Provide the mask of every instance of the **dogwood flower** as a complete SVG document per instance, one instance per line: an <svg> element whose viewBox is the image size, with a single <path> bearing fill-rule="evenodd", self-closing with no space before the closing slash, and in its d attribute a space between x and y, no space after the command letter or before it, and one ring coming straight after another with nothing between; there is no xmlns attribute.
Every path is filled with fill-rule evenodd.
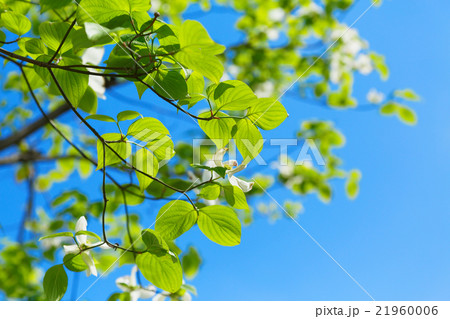
<svg viewBox="0 0 450 319"><path fill-rule="evenodd" d="M280 22L284 19L286 14L284 10L281 8L274 8L268 12L269 19L273 21L274 22Z"/></svg>
<svg viewBox="0 0 450 319"><path fill-rule="evenodd" d="M315 14L322 14L323 12L323 8L311 1L309 4L305 5L303 5L299 8L292 14L295 16L307 16Z"/></svg>
<svg viewBox="0 0 450 319"><path fill-rule="evenodd" d="M157 294L153 297L152 301L164 301L171 295L170 292L165 291L161 291L163 292ZM183 295L179 296L180 297L180 301L192 301L192 296L189 292L185 291Z"/></svg>
<svg viewBox="0 0 450 319"><path fill-rule="evenodd" d="M369 56L365 54L359 54L355 61L354 62L354 68L358 70L361 74L366 75L370 74L373 70L372 62Z"/></svg>
<svg viewBox="0 0 450 319"><path fill-rule="evenodd" d="M156 290L156 286L149 285L145 288L138 285L136 279L136 274L138 269L136 265L132 269L130 275L123 276L116 279L116 284L118 288L125 292L129 292L131 301L136 301L139 299L147 299L151 298L155 296Z"/></svg>
<svg viewBox="0 0 450 319"><path fill-rule="evenodd" d="M273 95L275 88L274 84L270 81L267 81L262 83L257 86L254 92L257 97L261 98L270 97Z"/></svg>
<svg viewBox="0 0 450 319"><path fill-rule="evenodd" d="M247 167L247 165L242 164L240 166L236 160L231 160L222 162L224 156L228 149L226 148L221 148L213 155L212 159L205 164L210 167L226 167L226 174L230 183L234 186L239 187L243 192L247 192L251 190L253 186L254 182L247 182L234 176L237 173L241 171ZM202 179L206 181L209 179L210 175L208 176L209 172L206 170ZM213 178L218 178L219 176L217 173L213 172Z"/></svg>
<svg viewBox="0 0 450 319"><path fill-rule="evenodd" d="M83 64L88 64L97 65L101 63L104 52L104 47L92 47L85 50L84 54L82 56L82 60ZM104 77L95 75L89 75L89 80L88 85L93 89L96 94L98 98L106 99L105 95L105 82Z"/></svg>
<svg viewBox="0 0 450 319"><path fill-rule="evenodd" d="M100 242L89 244L87 242L87 235L76 235L75 237L78 244L70 245L64 245L63 247L65 254L80 254L84 262L88 267L86 270L86 275L89 277L92 273L92 275L97 276L97 270L93 259L91 255L89 250L81 250L88 247L96 246L100 244ZM75 228L75 232L83 231L87 230L87 219L83 216L78 219ZM98 246L101 248L110 248L105 244Z"/></svg>
<svg viewBox="0 0 450 319"><path fill-rule="evenodd" d="M371 103L374 104L378 104L384 101L385 97L385 95L374 88L373 88L368 92L367 96L367 100Z"/></svg>

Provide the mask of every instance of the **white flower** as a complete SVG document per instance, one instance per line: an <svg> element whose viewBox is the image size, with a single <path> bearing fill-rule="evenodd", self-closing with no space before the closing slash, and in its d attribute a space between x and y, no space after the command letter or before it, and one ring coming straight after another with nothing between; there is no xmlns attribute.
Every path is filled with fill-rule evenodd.
<svg viewBox="0 0 450 319"><path fill-rule="evenodd" d="M123 276L116 279L116 284L118 288L125 292L130 293L130 297L131 301L136 301L139 299L149 299L155 296L156 290L155 286L150 285L145 288L138 285L136 279L136 274L138 269L136 265L132 269L130 275Z"/></svg>
<svg viewBox="0 0 450 319"><path fill-rule="evenodd" d="M341 25L334 30L331 34L330 39L333 42L339 39L342 43L340 50L342 53L347 54L354 56L358 53L363 49L367 47L367 43L360 38L357 30L349 28L345 25Z"/></svg>
<svg viewBox="0 0 450 319"><path fill-rule="evenodd" d="M65 254L79 254L80 252L82 258L85 263L88 267L86 270L86 275L89 277L92 273L92 275L97 276L97 270L93 259L91 255L89 249L81 252L80 248L85 248L97 245L101 243L99 242L92 244L87 244L87 235L77 235L75 237L77 241L78 245L64 245L63 247ZM79 218L76 224L75 231L76 233L80 231L87 231L87 219L83 216ZM101 248L110 248L105 244L98 246Z"/></svg>
<svg viewBox="0 0 450 319"><path fill-rule="evenodd" d="M354 62L354 66L361 74L366 75L370 74L373 70L373 68L371 60L369 56L365 54L360 54L356 60Z"/></svg>
<svg viewBox="0 0 450 319"><path fill-rule="evenodd" d="M185 292L181 297L181 301L192 301L192 297L191 294L186 291Z"/></svg>
<svg viewBox="0 0 450 319"><path fill-rule="evenodd" d="M162 291L162 292L155 295L152 300L155 301L164 301L170 296L170 292L164 291ZM192 301L192 295L186 291L184 293L180 298L181 301Z"/></svg>
<svg viewBox="0 0 450 319"><path fill-rule="evenodd" d="M374 104L378 104L383 102L385 98L385 95L374 88L373 88L371 89L370 89L367 95L367 99L370 103Z"/></svg>
<svg viewBox="0 0 450 319"><path fill-rule="evenodd" d="M161 5L161 0L152 0L151 2L152 6L152 10L157 11L160 9Z"/></svg>
<svg viewBox="0 0 450 319"><path fill-rule="evenodd" d="M231 80L231 78L229 74L225 72L224 72L220 80L222 82L226 81Z"/></svg>
<svg viewBox="0 0 450 319"><path fill-rule="evenodd" d="M101 63L104 53L104 47L92 47L87 49L86 49L82 56L82 60L83 64L88 64L97 65ZM105 81L103 77L94 75L89 75L89 86L93 89L97 96L102 99L106 99L104 94L106 89L105 88Z"/></svg>
<svg viewBox="0 0 450 319"><path fill-rule="evenodd" d="M257 97L260 98L270 97L273 95L275 87L273 83L271 81L267 81L258 85L254 92Z"/></svg>
<svg viewBox="0 0 450 319"><path fill-rule="evenodd" d="M164 291L161 293L159 293L154 296L152 300L155 301L165 301L168 296L168 292Z"/></svg>
<svg viewBox="0 0 450 319"><path fill-rule="evenodd" d="M233 64L231 65L227 68L227 73L231 75L234 79L235 78L239 75L240 71L240 68L237 66Z"/></svg>
<svg viewBox="0 0 450 319"><path fill-rule="evenodd" d="M279 30L275 28L269 28L266 33L269 40L272 41L278 40L279 36Z"/></svg>
<svg viewBox="0 0 450 319"><path fill-rule="evenodd" d="M270 165L273 169L277 169L279 171L280 175L286 178L291 177L294 172L294 165L292 161L288 161L287 163L281 163L281 159L280 158L280 162L274 162Z"/></svg>
<svg viewBox="0 0 450 319"><path fill-rule="evenodd" d="M226 167L226 174L230 183L234 186L239 187L243 192L247 192L251 190L253 186L254 182L247 182L238 178L234 176L234 174L241 171L247 167L247 165L238 165L238 162L235 160L231 160L224 162L222 162L224 156L227 150L227 148L220 149L213 155L212 159L205 164L210 167ZM213 172L213 178L219 177L217 173ZM209 178L206 174L203 177L204 180L208 180ZM204 173L209 174L209 172L207 171Z"/></svg>
<svg viewBox="0 0 450 319"><path fill-rule="evenodd" d="M268 14L269 19L273 21L274 22L281 22L285 17L285 11L281 8L276 8L269 11Z"/></svg>
<svg viewBox="0 0 450 319"><path fill-rule="evenodd" d="M306 16L314 14L322 14L323 12L323 8L318 5L315 2L311 1L308 5L302 6L292 15L297 16Z"/></svg>
<svg viewBox="0 0 450 319"><path fill-rule="evenodd" d="M42 241L42 245L45 250L55 247L61 247L59 246L63 243L66 243L69 238L67 237L56 237L54 238L46 238L46 239Z"/></svg>

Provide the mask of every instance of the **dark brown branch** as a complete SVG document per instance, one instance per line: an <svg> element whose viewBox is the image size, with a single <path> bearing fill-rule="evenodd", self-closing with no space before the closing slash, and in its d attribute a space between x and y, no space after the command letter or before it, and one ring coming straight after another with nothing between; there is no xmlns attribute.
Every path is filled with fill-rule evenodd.
<svg viewBox="0 0 450 319"><path fill-rule="evenodd" d="M46 162L64 159L81 159L80 155L69 155L49 156L45 156L45 155L33 150L28 150L30 151L23 152L9 156L4 157L0 159L0 165L8 165L15 164L23 162Z"/></svg>
<svg viewBox="0 0 450 319"><path fill-rule="evenodd" d="M106 73L93 72L76 68L70 65L66 66L46 62L42 61L38 61L30 58L19 55L13 52L8 51L0 47L0 53L1 53L0 57L5 57L5 56L25 62L38 66L45 68L61 69L72 72L84 74L102 76L107 77L130 78L134 79L134 78L147 75L149 73L137 74L118 74L112 73L104 74ZM95 68L94 66L84 65L82 67L89 68ZM124 70L128 70L125 67Z"/></svg>
<svg viewBox="0 0 450 319"><path fill-rule="evenodd" d="M138 81L145 85L146 86L151 90L159 97L179 110L189 116L195 119L199 120L203 120L208 121L214 119L219 119L216 117L212 116L205 118L199 117L185 110L172 100L165 97L160 94L151 86L142 80L138 78Z"/></svg>
<svg viewBox="0 0 450 319"><path fill-rule="evenodd" d="M141 36L154 25L155 22L160 15L159 12L155 12L154 15L154 17L148 26L143 30L135 35L130 41L130 43L131 43L136 39Z"/></svg>
<svg viewBox="0 0 450 319"><path fill-rule="evenodd" d="M63 104L49 113L46 117L42 117L36 120L20 130L7 137L0 140L0 151L4 150L8 148L13 145L17 144L29 136L49 123L48 120L53 120L70 110L70 108L67 104Z"/></svg>

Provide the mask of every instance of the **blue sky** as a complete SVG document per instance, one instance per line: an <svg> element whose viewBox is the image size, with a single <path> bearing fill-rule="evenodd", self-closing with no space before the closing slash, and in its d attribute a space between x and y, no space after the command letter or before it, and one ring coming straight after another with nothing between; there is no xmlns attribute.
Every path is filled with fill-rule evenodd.
<svg viewBox="0 0 450 319"><path fill-rule="evenodd" d="M329 110L288 97L281 100L291 115L281 128L264 136L293 136L301 121L307 119L330 119L346 135L347 144L336 152L343 159L345 169L358 168L363 172L359 197L352 202L346 198L342 181L334 182L335 192L332 203L325 205L312 196L302 199L306 210L297 220L376 300L448 300L450 296L450 247L449 243L450 225L449 167L450 149L450 115L448 86L450 82L449 44L450 32L448 17L450 3L444 0L426 1L392 1L386 0L380 8L372 8L355 26L363 37L369 41L372 49L386 56L392 74L387 82L382 82L375 76L357 77L356 96L362 98L372 86L387 91L396 88L413 87L422 97L422 102L412 104L419 117L418 125L412 127L404 125L395 118L381 117L377 111L343 111ZM232 248L219 246L210 242L196 228L180 238L179 245L184 248L193 242L198 247L204 261L199 275L192 282L200 292L197 300L371 300L368 296L292 220L285 218L273 224L258 216L251 226L243 229L241 245ZM237 15L227 12L207 15L200 18L215 40L226 45L239 41L240 35L232 30ZM0 185L2 194L3 218L9 212L18 212L22 207L21 197L17 189L12 194L7 183L13 177L2 168L0 172L3 181ZM123 267L97 282L85 295L85 299L103 299L115 288L114 278L129 272L129 268ZM359 2L344 19L349 25L369 6L369 0ZM183 133L176 121L161 118L171 131L174 139L183 138ZM95 280L81 273L78 295ZM279 202L294 197L279 189L270 193ZM74 179L80 189L89 187L96 191L89 183ZM135 95L133 86L123 93ZM142 110L145 115L152 116L151 112ZM268 203L272 200L267 197L262 200ZM67 114L65 120L74 119ZM70 292L64 298L70 300Z"/></svg>

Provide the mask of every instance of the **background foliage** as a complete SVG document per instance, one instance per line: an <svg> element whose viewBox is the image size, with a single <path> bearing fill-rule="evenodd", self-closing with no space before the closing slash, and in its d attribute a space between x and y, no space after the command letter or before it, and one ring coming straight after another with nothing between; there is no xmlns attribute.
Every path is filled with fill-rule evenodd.
<svg viewBox="0 0 450 319"><path fill-rule="evenodd" d="M296 137L314 139L325 159L326 167L296 166L279 167L279 176L254 175L255 183L250 191L245 183L232 185L231 166L220 164L192 167L192 146L184 141L173 141L162 119L145 117L126 106L115 118L104 115L96 100L104 97L103 86L109 89L134 81L139 98L148 90L144 96L170 115L166 120L198 121L197 137L203 131L221 149L233 138L245 164L255 156L239 144L242 139L258 140L265 134L264 130L277 128L287 116L282 105L274 100L299 76L301 81L288 93L326 107L343 108L379 108L381 114L397 116L407 124L415 124L416 117L406 102L418 100L418 96L410 89L382 93L372 89L367 101L359 102L352 96L355 74L379 73L381 78L387 79L388 70L381 55L370 50L368 44L358 33L339 22L352 5L352 1L298 2L259 1L220 2L215 5L243 13L236 26L244 36L241 42L227 48L214 42L200 23L190 20L182 22L181 15L188 7L188 2L154 3L152 7L144 1L117 1L116 5L106 8L93 0L83 0L80 6L70 1L43 1L39 4L7 1L2 4L2 47L0 53L8 73L4 80L4 90L17 91L23 100L20 105L5 103L0 149L5 151L4 162L16 170L16 181L28 185L28 202L16 241L5 240L2 255L2 273L15 280L1 280L1 288L8 298L31 299L61 299L67 285L66 271L86 271L92 274L94 259L100 271L106 271L117 257L125 251L118 264L136 263L143 277L149 280L154 286L137 282L119 285L123 292L112 294L111 299L125 300L156 293L157 298L186 299L196 288L182 283L182 277L191 278L197 274L201 259L193 246L183 253L172 241L196 224L207 237L218 244L230 246L240 243L241 224L250 225L257 210L275 220L284 214L278 207L257 201L266 190L281 184L295 194L304 195L315 193L324 203L331 200L333 191L330 180L346 177L348 197L356 197L361 174L357 171L345 172L333 150L344 145L344 136L328 121L304 120ZM34 206L35 193L46 194L57 184L66 182L74 174L95 180L99 187L99 194L88 194L70 184L58 195L53 194L47 209ZM140 223L142 202L156 200L166 205L152 213L156 217L155 232ZM102 221L102 234L84 233L82 216ZM288 215L295 218L302 209L301 202L287 202L283 205ZM69 244L75 234L78 251L67 251L63 260L61 253L63 243ZM67 112L74 112L78 118L70 123L61 123L57 118ZM43 280L40 271L43 259L60 266L49 267ZM122 160L128 158L155 158L149 166L133 159L126 165ZM102 135L96 128L99 120L110 124ZM131 143L143 139L149 144L134 150ZM212 4L201 1L200 10L207 12ZM89 244L84 236L97 237L98 244ZM51 234L63 235L39 241L35 239ZM254 205L247 206L246 199L255 198ZM33 135L38 141L28 138L41 128L44 132ZM138 135L145 129L145 134L158 134L151 137ZM157 162L171 159L161 168ZM101 250L95 246L107 245L110 249ZM325 55L321 54L335 41L334 45ZM42 162L54 164L42 167ZM205 172L212 178L202 178Z"/></svg>

